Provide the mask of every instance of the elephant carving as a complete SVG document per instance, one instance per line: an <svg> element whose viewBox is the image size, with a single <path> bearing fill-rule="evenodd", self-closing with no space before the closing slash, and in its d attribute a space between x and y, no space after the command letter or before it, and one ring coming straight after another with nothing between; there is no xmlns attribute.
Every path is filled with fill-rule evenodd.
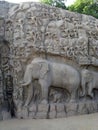
<svg viewBox="0 0 98 130"><path fill-rule="evenodd" d="M98 89L98 73L97 72L85 69L84 68L81 72L81 82L82 92L82 96L85 96L86 94L86 89L87 91L87 95L91 97L92 99L94 96L93 89L96 88L94 89Z"/></svg>
<svg viewBox="0 0 98 130"><path fill-rule="evenodd" d="M27 99L25 103L26 107L30 102L31 98L33 94L33 88L32 90L33 85L33 81L36 80L37 80L41 87L42 95L42 99L41 99L43 103L47 103L48 101L48 95L50 86L57 87L64 89L66 89L70 96L70 102L75 101L75 100L77 96L77 91L80 85L80 73L74 68L73 67L66 64L63 64L54 62L50 62L50 61L39 58L35 58L29 65L27 65L22 85L23 86L29 85L29 90Z"/></svg>

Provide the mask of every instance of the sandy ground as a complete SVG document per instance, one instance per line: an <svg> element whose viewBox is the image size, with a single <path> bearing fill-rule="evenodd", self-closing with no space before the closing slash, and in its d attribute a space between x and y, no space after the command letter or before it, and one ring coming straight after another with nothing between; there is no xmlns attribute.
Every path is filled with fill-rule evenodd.
<svg viewBox="0 0 98 130"><path fill-rule="evenodd" d="M98 130L98 113L94 113L96 114L85 115L81 116L77 116L65 118L57 119L41 119L43 120L39 119L15 119L3 121L0 122L0 130Z"/></svg>

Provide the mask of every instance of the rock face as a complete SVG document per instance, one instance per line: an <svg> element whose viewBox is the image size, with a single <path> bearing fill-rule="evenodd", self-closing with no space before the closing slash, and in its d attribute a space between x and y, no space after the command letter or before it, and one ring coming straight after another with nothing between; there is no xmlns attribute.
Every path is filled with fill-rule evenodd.
<svg viewBox="0 0 98 130"><path fill-rule="evenodd" d="M8 17L8 12L11 7L15 5L19 5L18 4L10 3L4 0L1 0L0 3L0 17Z"/></svg>
<svg viewBox="0 0 98 130"><path fill-rule="evenodd" d="M13 102L13 82L12 73L11 73L13 70L10 63L10 42L6 40L5 35L5 30L7 30L6 26L6 22L5 22L8 16L8 12L10 8L14 5L16 4L5 2L7 1L0 1L0 120L4 120L9 119L11 118L11 114L12 108L11 109Z"/></svg>
<svg viewBox="0 0 98 130"><path fill-rule="evenodd" d="M9 56L10 74L14 83L8 86L13 86L11 101L14 101L14 112L17 118L55 118L67 117L67 116L98 112L98 82L97 84L98 75L98 19L95 19L94 17L71 12L39 3L24 3L20 5L15 5L9 10L8 17L5 21L4 27L4 38L9 44Z"/></svg>

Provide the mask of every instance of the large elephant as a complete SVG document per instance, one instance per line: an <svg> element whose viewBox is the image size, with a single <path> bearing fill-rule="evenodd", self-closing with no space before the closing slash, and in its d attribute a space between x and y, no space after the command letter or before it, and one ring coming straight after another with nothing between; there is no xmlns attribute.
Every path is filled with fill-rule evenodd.
<svg viewBox="0 0 98 130"><path fill-rule="evenodd" d="M94 97L93 89L96 88L94 89L98 89L98 73L97 72L85 69L84 68L81 72L81 82L82 92L82 96L85 96L86 94L92 98Z"/></svg>
<svg viewBox="0 0 98 130"><path fill-rule="evenodd" d="M66 89L69 92L70 96L70 101L74 101L76 98L78 88L80 84L80 75L78 71L74 68L68 65L64 64L57 63L51 62L50 61L39 58L35 58L29 65L28 64L25 72L22 86L30 85L30 86L26 103L24 104L27 105L29 104L33 93L32 92L32 85L31 85L32 83L35 79L38 80L39 83L41 87L42 93L42 102L44 102L44 103L48 101L48 93L50 86L62 88Z"/></svg>

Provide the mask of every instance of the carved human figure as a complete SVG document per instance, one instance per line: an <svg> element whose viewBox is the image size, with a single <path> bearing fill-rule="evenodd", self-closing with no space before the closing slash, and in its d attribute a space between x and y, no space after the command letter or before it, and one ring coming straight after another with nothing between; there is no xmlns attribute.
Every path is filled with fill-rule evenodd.
<svg viewBox="0 0 98 130"><path fill-rule="evenodd" d="M62 88L66 89L70 95L70 102L74 101L76 99L77 91L79 87L80 83L80 75L78 71L74 68L68 65L64 64L57 63L48 61L49 60L39 59L41 58L36 58L30 63L32 64L27 65L26 71L25 72L23 82L25 82L21 85L24 86L29 85L29 90L30 90L28 94L27 100L25 104L27 106L29 104L33 93L32 94L32 90L31 86L32 88L31 82L32 84L35 79L38 80L39 83L41 87L42 93L42 103L47 103L48 99L48 94L49 88L50 86Z"/></svg>

